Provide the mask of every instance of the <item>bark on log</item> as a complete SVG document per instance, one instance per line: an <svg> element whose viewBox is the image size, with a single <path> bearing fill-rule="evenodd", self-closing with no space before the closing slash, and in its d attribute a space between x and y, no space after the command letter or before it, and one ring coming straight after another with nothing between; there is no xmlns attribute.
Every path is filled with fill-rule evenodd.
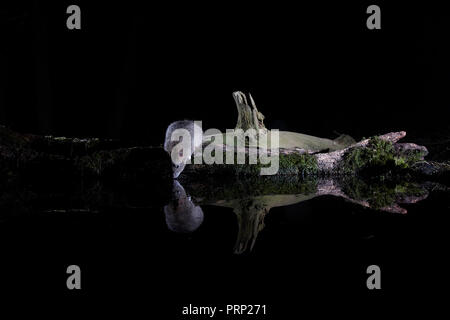
<svg viewBox="0 0 450 320"><path fill-rule="evenodd" d="M383 169L421 174L425 167L416 164L424 162L424 158L428 153L426 147L410 143L397 143L407 134L403 131L386 134L361 141L341 150L322 153L315 153L298 148L290 149L279 149L279 170L277 175L349 176L358 174L368 168L375 167L382 171ZM245 175L252 176L260 174L261 164L252 165L246 164L215 164L211 165L203 164L195 164L187 165L184 174L189 175ZM439 164L439 170L427 170L427 177L437 176L449 171L449 167ZM250 154L258 154L262 150L247 147L238 151L245 152L247 159ZM224 154L228 150L228 146L223 145Z"/></svg>
<svg viewBox="0 0 450 320"><path fill-rule="evenodd" d="M256 129L254 130L266 129L263 122L264 118L263 114L259 112L253 99L250 93L249 96L251 103L251 107L249 104L245 95L242 92L238 91L233 93L233 97L235 101L237 107L238 113L238 118L236 126L236 129L241 129L245 131L249 129Z"/></svg>
<svg viewBox="0 0 450 320"><path fill-rule="evenodd" d="M371 139L366 139L357 143L351 137L343 135L337 139L333 140L304 135L293 132L280 132L278 155L274 161L279 158L279 166L278 175L320 175L331 176L354 175L368 168L377 166L385 169L398 171L406 168L411 169L417 162L423 162L428 152L426 148L412 143L401 144L397 142L405 136L406 132L402 131L385 134ZM258 111L251 95L249 97L251 104L248 103L246 95L238 91L233 93L238 113L236 129L246 130L253 129L256 134L256 140L260 137L258 133L262 128L266 134L268 132L263 123L264 116ZM217 165L203 164L187 165L183 174L192 175L258 175L262 168L261 164L250 165L248 160L246 165L234 164ZM215 151L222 150L222 155L232 153L244 153L247 159L254 158L267 150L259 149L259 144L249 144L244 147L229 146L226 142L220 145L214 144ZM432 170L428 167L427 173L441 174L446 169ZM426 167L417 165L412 172L418 174Z"/></svg>
<svg viewBox="0 0 450 320"><path fill-rule="evenodd" d="M321 153L314 155L317 160L319 171L324 174L332 174L339 170L346 155L347 155L352 151L359 149L367 149L372 139L365 139L349 147L329 153ZM428 153L426 147L417 145L412 143L404 144L397 144L398 141L406 136L406 131L401 131L399 132L394 132L385 134L377 137L380 140L393 145L392 156L400 158L403 157L411 157L417 155L417 159L410 159L413 161L422 161ZM383 150L373 150L375 153Z"/></svg>

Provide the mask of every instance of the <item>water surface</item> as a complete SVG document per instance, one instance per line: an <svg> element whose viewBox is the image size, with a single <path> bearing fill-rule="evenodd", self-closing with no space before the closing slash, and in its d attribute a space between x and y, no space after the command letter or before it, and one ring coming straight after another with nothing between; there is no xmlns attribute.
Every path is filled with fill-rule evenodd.
<svg viewBox="0 0 450 320"><path fill-rule="evenodd" d="M375 183L353 179L348 181L318 180L306 181L289 177L263 180L229 179L179 180L168 186L145 183L123 186L105 183L16 186L2 191L0 233L3 252L2 272L4 288L22 293L45 289L45 294L70 299L72 293L65 289L66 266L77 263L83 271L83 290L76 295L88 300L106 296L141 299L155 308L167 308L169 316L178 316L177 310L184 304L195 303L213 304L244 303L269 304L272 314L281 315L297 311L298 298L307 305L330 296L334 299L372 299L366 287L366 267L376 263L383 270L382 291L376 298L386 302L396 295L416 292L422 294L422 288L435 285L444 270L448 239L446 229L449 211L448 188L440 183L403 181Z"/></svg>

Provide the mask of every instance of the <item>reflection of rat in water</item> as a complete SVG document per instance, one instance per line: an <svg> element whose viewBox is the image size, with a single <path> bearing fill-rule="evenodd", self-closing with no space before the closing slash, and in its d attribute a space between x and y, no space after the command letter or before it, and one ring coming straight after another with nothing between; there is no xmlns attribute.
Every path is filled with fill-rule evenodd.
<svg viewBox="0 0 450 320"><path fill-rule="evenodd" d="M172 199L170 203L164 207L166 222L169 229L175 232L186 233L193 232L202 224L204 215L200 206L196 206L191 199L191 197L187 195L183 187L179 183L178 181L174 180L172 194Z"/></svg>
<svg viewBox="0 0 450 320"><path fill-rule="evenodd" d="M186 155L180 155L176 154L173 156L177 157L177 163L174 163L174 159L172 158L173 177L177 178L184 168L187 162L190 161L191 156L196 148L200 147L202 143L202 136L198 139L194 139L194 134L198 133L202 134L202 128L196 124L191 120L184 120L171 123L167 128L165 137L164 150L172 156L172 149L181 142L177 140L173 141L172 136L173 132L178 129L184 129L188 131L190 135L191 150L190 154Z"/></svg>

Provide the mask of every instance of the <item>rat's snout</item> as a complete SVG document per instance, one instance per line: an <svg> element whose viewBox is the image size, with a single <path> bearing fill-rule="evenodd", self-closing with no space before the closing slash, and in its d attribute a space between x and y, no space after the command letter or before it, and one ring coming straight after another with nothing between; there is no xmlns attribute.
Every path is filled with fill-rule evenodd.
<svg viewBox="0 0 450 320"><path fill-rule="evenodd" d="M183 170L185 166L184 164L178 164L180 165L173 164L172 168L173 170L173 178L178 178L178 177L181 173Z"/></svg>

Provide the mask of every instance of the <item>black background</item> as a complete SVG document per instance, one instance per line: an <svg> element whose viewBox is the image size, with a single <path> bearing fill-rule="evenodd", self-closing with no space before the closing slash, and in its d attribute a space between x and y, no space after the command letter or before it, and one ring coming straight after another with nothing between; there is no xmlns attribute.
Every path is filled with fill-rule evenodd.
<svg viewBox="0 0 450 320"><path fill-rule="evenodd" d="M337 1L307 3L259 2L157 3L96 1L15 1L1 5L0 96L0 122L18 131L66 136L95 136L145 141L151 144L162 144L167 124L178 119L204 120L204 128L234 128L237 116L231 93L236 90L251 91L259 109L266 117L266 126L332 138L346 132L356 138L397 130L405 130L411 135L421 135L447 125L448 87L450 83L447 15L445 10L427 2L376 2L382 9L382 30L367 30L365 9L373 2L350 3ZM44 292L65 300L68 310L75 310L87 301L105 312L123 308L127 311L145 310L149 316L164 312L170 318L177 317L183 304L268 303L278 319L301 315L308 309L318 313L364 309L356 314L362 317L393 303L401 311L412 311L414 297L421 299L439 287L445 272L441 263L444 256L445 223L436 229L449 207L443 198L433 207L417 207L407 218L363 213L356 220L350 217L355 209L342 201L335 202L328 199L271 214L264 234L254 256L235 257L230 251L236 231L236 222L219 209L209 215L193 242L172 234L164 228L148 227L164 223L162 213L125 215L121 212L110 212L95 218L79 217L73 218L21 217L2 225L2 240L9 259L1 280L22 294L31 292L34 300ZM65 287L65 267L75 261L82 267L84 288L81 292L68 292ZM365 265L379 263L383 269L383 292L367 292L365 285ZM81 5L82 30L66 29L66 7L71 4ZM300 229L286 227L300 219L292 212L298 209L308 213L305 226ZM374 232L381 236L381 242L355 241L355 237L369 235ZM125 305L125 297L132 298L135 304ZM54 299L42 305L52 308Z"/></svg>
<svg viewBox="0 0 450 320"><path fill-rule="evenodd" d="M252 93L260 110L266 117L266 126L329 137L336 136L335 132L351 134L357 138L399 129L414 132L448 124L444 114L448 103L449 70L446 10L428 2L378 3L382 8L382 30L367 30L366 25L368 2L354 3L336 1L293 4L281 2L264 4L257 2L243 4L237 2L144 4L140 2L78 1L82 9L82 30L67 30L65 9L71 2L28 1L2 5L2 48L1 52L0 121L20 131L70 136L95 136L145 140L155 144L162 143L164 130L171 121L182 119L204 120L204 128L234 128L237 115L231 93L236 90Z"/></svg>

